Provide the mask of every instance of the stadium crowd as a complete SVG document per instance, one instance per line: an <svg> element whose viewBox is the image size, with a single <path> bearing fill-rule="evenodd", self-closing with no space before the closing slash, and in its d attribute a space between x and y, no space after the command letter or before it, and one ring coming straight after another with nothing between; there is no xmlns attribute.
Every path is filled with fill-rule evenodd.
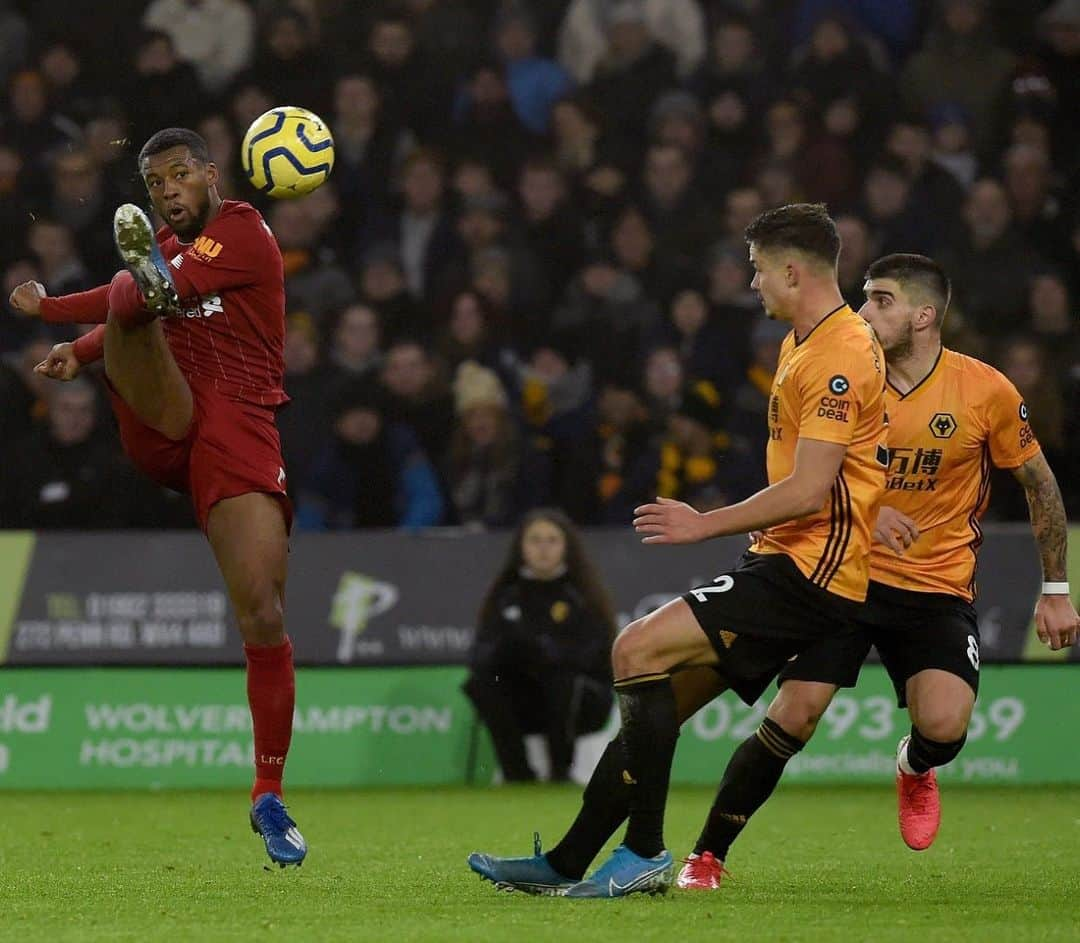
<svg viewBox="0 0 1080 943"><path fill-rule="evenodd" d="M509 526L537 505L559 505L579 524L628 524L633 506L660 494L715 508L764 485L765 405L783 329L765 318L752 292L742 229L764 208L801 200L826 202L842 233L841 286L857 309L867 263L885 252L918 251L939 257L955 280L946 343L999 366L1020 390L1073 517L1080 516L1080 176L1080 0L1016 3L970 0L374 0L115 0L106 6L50 0L0 0L0 256L4 280L0 344L0 527L191 527L188 503L137 477L123 458L97 383L43 381L31 369L67 333L12 312L6 298L15 284L37 278L55 295L104 284L118 268L110 221L118 202L146 202L133 155L155 129L178 124L198 129L223 173L222 196L254 202L264 213L284 253L287 295L286 388L293 401L278 417L301 528ZM287 102L323 115L337 140L331 183L298 202L261 201L239 171L239 141L253 117ZM1012 481L996 482L991 517L1023 520L1027 508Z"/></svg>

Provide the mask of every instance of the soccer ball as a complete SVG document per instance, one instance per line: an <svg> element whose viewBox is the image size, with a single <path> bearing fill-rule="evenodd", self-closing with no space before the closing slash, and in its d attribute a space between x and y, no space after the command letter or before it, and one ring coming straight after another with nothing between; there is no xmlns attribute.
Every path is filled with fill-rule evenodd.
<svg viewBox="0 0 1080 943"><path fill-rule="evenodd" d="M252 122L243 139L241 158L244 171L253 186L270 197L288 199L308 194L325 182L333 167L335 152L333 138L326 124L316 114L296 106L280 106L267 111Z"/></svg>

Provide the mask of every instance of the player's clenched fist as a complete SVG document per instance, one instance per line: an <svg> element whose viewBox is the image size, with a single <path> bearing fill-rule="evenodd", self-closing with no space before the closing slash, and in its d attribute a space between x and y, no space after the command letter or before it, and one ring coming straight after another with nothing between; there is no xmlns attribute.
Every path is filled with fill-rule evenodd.
<svg viewBox="0 0 1080 943"><path fill-rule="evenodd" d="M36 316L40 315L41 300L47 296L45 288L39 281L26 281L17 286L12 292L9 299L12 307L24 314Z"/></svg>
<svg viewBox="0 0 1080 943"><path fill-rule="evenodd" d="M656 503L643 505L635 508L634 527L639 534L644 534L642 543L675 544L691 543L705 539L709 536L705 531L704 516L686 503L659 496Z"/></svg>
<svg viewBox="0 0 1080 943"><path fill-rule="evenodd" d="M35 366L35 372L56 380L66 381L74 379L80 372L82 365L75 356L73 343L65 342L54 346L45 360Z"/></svg>

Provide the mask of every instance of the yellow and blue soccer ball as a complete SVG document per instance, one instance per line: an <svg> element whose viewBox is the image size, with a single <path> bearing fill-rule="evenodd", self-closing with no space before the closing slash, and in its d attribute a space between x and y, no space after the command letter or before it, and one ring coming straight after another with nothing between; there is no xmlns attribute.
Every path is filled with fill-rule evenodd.
<svg viewBox="0 0 1080 943"><path fill-rule="evenodd" d="M335 151L333 137L326 123L311 111L297 106L280 106L267 111L252 122L243 139L241 157L243 170L254 187L271 198L288 199L308 194L325 182L333 169Z"/></svg>

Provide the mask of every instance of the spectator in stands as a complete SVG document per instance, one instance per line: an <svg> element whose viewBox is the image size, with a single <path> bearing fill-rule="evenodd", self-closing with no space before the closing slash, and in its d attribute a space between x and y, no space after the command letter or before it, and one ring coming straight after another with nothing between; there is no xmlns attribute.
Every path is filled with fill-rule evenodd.
<svg viewBox="0 0 1080 943"><path fill-rule="evenodd" d="M587 84L614 59L625 56L627 50L643 43L636 33L643 32L645 41L658 44L676 60L678 74L682 79L692 74L705 56L705 18L697 0L616 0L598 3L593 0L572 0L566 13L559 33L558 52L559 61L582 84ZM625 28L629 23L635 29L632 38ZM670 80L663 87L676 84Z"/></svg>
<svg viewBox="0 0 1080 943"><path fill-rule="evenodd" d="M17 461L19 443L47 414L49 380L34 371L34 367L47 356L52 347L52 339L38 335L32 337L19 349L15 351L9 362L0 359L0 403L4 404L0 412L0 448L6 453L0 467ZM12 321L11 317L5 312L5 321Z"/></svg>
<svg viewBox="0 0 1080 943"><path fill-rule="evenodd" d="M478 4L472 0L405 0L404 5L411 17L411 25L419 49L427 61L435 63L441 75L449 78L462 75L482 52L486 39L484 23L491 2Z"/></svg>
<svg viewBox="0 0 1080 943"><path fill-rule="evenodd" d="M20 441L0 471L0 527L35 529L69 529L90 528L107 529L125 524L129 513L127 497L133 473L131 466L124 461L114 440L100 432L97 395L92 383L77 379L49 390L47 422Z"/></svg>
<svg viewBox="0 0 1080 943"><path fill-rule="evenodd" d="M585 237L581 218L569 201L566 181L561 170L549 157L535 157L525 161L518 180L517 194L520 201L524 243L542 269L550 298L561 300L569 283L580 267L585 250Z"/></svg>
<svg viewBox="0 0 1080 943"><path fill-rule="evenodd" d="M925 114L941 104L959 104L969 113L974 140L979 148L986 148L990 143L998 117L997 110L1017 58L994 40L987 21L985 0L940 0L941 20L928 34L921 48L908 61L902 73L900 87L905 104L909 109Z"/></svg>
<svg viewBox="0 0 1080 943"><path fill-rule="evenodd" d="M647 354L642 374L646 405L649 411L651 428L658 431L666 430L668 418L679 404L685 378L680 357L677 350L671 347L654 347Z"/></svg>
<svg viewBox="0 0 1080 943"><path fill-rule="evenodd" d="M708 209L701 194L693 187L694 169L687 154L678 145L654 144L648 150L645 157L640 205L648 220L656 238L657 263L666 270L675 270L692 265L700 259L703 251L717 235L713 214Z"/></svg>
<svg viewBox="0 0 1080 943"><path fill-rule="evenodd" d="M600 729L608 718L612 703L609 651L614 635L614 615L607 595L570 520L561 511L546 509L529 513L513 536L509 553L482 606L465 689L491 736L505 782L528 782L538 778L527 758L523 738L527 732L543 733L547 742L551 781L567 781L573 761L576 737Z"/></svg>
<svg viewBox="0 0 1080 943"><path fill-rule="evenodd" d="M53 156L50 168L50 177L52 184L51 217L69 228L74 236L79 253L90 270L103 281L116 272L116 252L112 236L112 219L115 208L107 202L102 171L87 148L79 147L65 150Z"/></svg>
<svg viewBox="0 0 1080 943"><path fill-rule="evenodd" d="M221 112L211 112L197 122L195 129L206 141L210 157L217 167L219 173L217 188L223 199L249 199L252 195L248 188L240 161L240 141L228 118Z"/></svg>
<svg viewBox="0 0 1080 943"><path fill-rule="evenodd" d="M395 527L413 530L442 523L444 505L434 470L411 429L388 418L380 392L373 385L362 381L339 390L331 407L332 434L316 458L299 497L296 517L299 528L307 530L328 530Z"/></svg>
<svg viewBox="0 0 1080 943"><path fill-rule="evenodd" d="M616 136L604 133L605 125L598 110L586 99L581 96L562 100L553 107L552 122L556 163L567 176L574 192L574 202L588 219L599 217L610 209L627 188L630 166L634 163L626 149L620 147Z"/></svg>
<svg viewBox="0 0 1080 943"><path fill-rule="evenodd" d="M743 479L748 494L765 487L767 483L764 458L769 436L767 410L781 345L789 330L789 325L759 315L750 328L750 344L751 358L741 382L736 386L727 420L728 429L731 439L731 450L743 458Z"/></svg>
<svg viewBox="0 0 1080 943"><path fill-rule="evenodd" d="M132 137L141 143L161 127L186 125L198 112L204 96L202 83L193 65L178 54L173 38L168 31L148 30L137 37L132 53L132 66L124 96L128 106Z"/></svg>
<svg viewBox="0 0 1080 943"><path fill-rule="evenodd" d="M605 525L624 526L632 520L634 508L655 498L656 460L649 413L639 393L631 386L608 384L602 390L599 397L593 459L596 469L597 510L594 522Z"/></svg>
<svg viewBox="0 0 1080 943"><path fill-rule="evenodd" d="M415 434L430 462L437 468L444 466L447 448L454 428L454 407L453 398L430 353L424 345L416 340L401 338L391 344L386 351L381 373L381 382L387 394L386 409L388 417L393 421L407 425Z"/></svg>
<svg viewBox="0 0 1080 943"><path fill-rule="evenodd" d="M305 107L321 115L326 115L330 96L330 78L328 64L315 45L311 29L306 17L296 9L286 6L276 10L264 22L264 32L258 47L252 70L255 80L273 96L275 101Z"/></svg>
<svg viewBox="0 0 1080 943"><path fill-rule="evenodd" d="M725 242L716 244L708 253L706 274L707 284L706 292L710 307L710 321L720 327L724 333L725 345L734 352L740 360L745 361L747 346L746 340L750 322L760 310L760 300L749 288L753 276L749 266L745 244L741 242L737 245Z"/></svg>
<svg viewBox="0 0 1080 943"><path fill-rule="evenodd" d="M458 367L453 384L457 426L450 444L445 476L454 519L459 524L476 528L499 527L513 525L527 508L545 503L545 483L538 461L531 461L509 411L508 398L496 372L467 360Z"/></svg>
<svg viewBox="0 0 1080 943"><path fill-rule="evenodd" d="M10 260L25 252L25 236L37 198L29 184L30 178L21 155L12 147L0 143L0 257ZM0 334L4 330L0 324Z"/></svg>
<svg viewBox="0 0 1080 943"><path fill-rule="evenodd" d="M143 17L143 25L148 29L166 33L171 37L180 58L193 64L204 87L211 93L221 93L233 78L252 65L255 48L255 15L249 4L240 0L152 0Z"/></svg>
<svg viewBox="0 0 1080 943"><path fill-rule="evenodd" d="M723 506L750 494L746 476L747 456L731 451L731 437L724 428L725 411L721 395L714 384L706 380L690 380L683 390L678 404L667 420L667 434L660 446L656 485L656 495L688 502L700 512Z"/></svg>
<svg viewBox="0 0 1080 943"><path fill-rule="evenodd" d="M380 242L363 253L359 279L361 299L375 308L380 318L382 336L385 343L390 343L402 336L411 336L421 333L426 329L428 322L426 315L422 314L408 292L397 246L390 242Z"/></svg>
<svg viewBox="0 0 1080 943"><path fill-rule="evenodd" d="M933 161L951 174L957 181L966 194L978 176L980 165L975 149L968 112L958 105L945 104L935 108L930 114L934 141L932 157Z"/></svg>
<svg viewBox="0 0 1080 943"><path fill-rule="evenodd" d="M1035 254L1016 231L1006 191L996 179L984 178L974 184L968 195L964 210L965 231L960 241L942 254L942 261L952 278L957 302L973 329L993 339L1026 327L1027 284L1036 266Z"/></svg>
<svg viewBox="0 0 1080 943"><path fill-rule="evenodd" d="M6 83L10 73L24 64L27 51L30 47L29 41L29 30L27 22L14 7L13 0L0 0L0 83Z"/></svg>
<svg viewBox="0 0 1080 943"><path fill-rule="evenodd" d="M11 74L7 84L7 102L9 111L5 114L2 129L4 142L15 148L28 166L36 167L51 154L77 141L80 131L77 124L71 119L52 110L49 103L47 85L39 71L23 70Z"/></svg>
<svg viewBox="0 0 1080 943"><path fill-rule="evenodd" d="M578 354L591 364L598 382L603 383L613 380L631 382L639 369L646 339L654 335L659 325L660 315L655 302L645 296L640 285L635 278L606 259L599 259L584 267L568 292L566 302L553 316L552 327L571 339Z"/></svg>
<svg viewBox="0 0 1080 943"><path fill-rule="evenodd" d="M1069 468L1065 405L1060 380L1053 370L1045 350L1035 338L1028 335L1015 335L1005 341L998 352L997 360L1003 373L1016 386L1027 408L1030 425L1051 467ZM1028 509L1021 489L1005 487L1005 480L1009 475L996 474L995 478L1001 480L1002 487L991 486L990 509L995 517L1006 520L1027 520ZM1063 478L1065 490L1071 489L1071 482Z"/></svg>
<svg viewBox="0 0 1080 943"><path fill-rule="evenodd" d="M230 109L237 128L245 129L259 116L275 106L275 102L269 92L261 86L249 75L245 75L233 86L230 95Z"/></svg>
<svg viewBox="0 0 1080 943"><path fill-rule="evenodd" d="M855 179L855 166L851 156L837 140L814 126L806 110L792 98L781 98L768 107L765 117L766 146L759 158L759 168L781 165L790 172L804 198L836 205L850 200Z"/></svg>
<svg viewBox="0 0 1080 943"><path fill-rule="evenodd" d="M587 462L580 461L592 439L594 424L593 370L589 362L578 357L577 349L569 337L550 331L544 339L537 340L526 361L518 365L513 385L529 442L547 461L550 472L550 495L552 503L564 509L573 520L583 522L590 519L595 503L593 489L595 479Z"/></svg>
<svg viewBox="0 0 1080 943"><path fill-rule="evenodd" d="M335 39L344 46L338 58L354 68L360 66L374 78L384 92L384 110L392 124L412 129L424 144L433 145L445 140L450 122L452 83L440 74L435 60L429 58L417 45L413 24L404 10L384 7L375 18L368 34L366 54L362 63L355 62L355 31L346 31Z"/></svg>
<svg viewBox="0 0 1080 943"><path fill-rule="evenodd" d="M281 439L289 493L293 500L304 489L309 471L322 445L330 435L328 414L331 391L336 377L324 367L320 350L320 340L315 320L306 312L291 312L287 317L284 347L285 387L291 401L277 415L277 423Z"/></svg>
<svg viewBox="0 0 1080 943"><path fill-rule="evenodd" d="M307 202L282 200L274 203L269 214L269 223L281 249L286 279L286 305L289 310L304 310L310 313L319 324L323 324L331 312L339 309L355 299L355 290L348 276L332 250L319 244L323 233Z"/></svg>
<svg viewBox="0 0 1080 943"><path fill-rule="evenodd" d="M38 58L38 68L47 85L49 102L53 108L77 122L84 122L91 112L96 91L94 83L84 70L82 57L78 49L71 41L56 37L45 46Z"/></svg>
<svg viewBox="0 0 1080 943"><path fill-rule="evenodd" d="M42 280L50 295L61 295L84 290L93 286L85 265L77 252L71 230L66 226L43 217L31 224L27 238L27 245L35 255L40 267Z"/></svg>
<svg viewBox="0 0 1080 943"><path fill-rule="evenodd" d="M392 216L384 214L377 216L363 237L365 247L387 241L396 243L408 293L415 300L428 299L443 270L459 252L458 240L445 198L445 169L439 156L431 150L417 149L406 158L402 168L401 187L402 209Z"/></svg>
<svg viewBox="0 0 1080 943"><path fill-rule="evenodd" d="M351 72L338 78L334 88L334 104L331 122L335 143L335 165L334 178L341 198L343 211L352 223L362 229L368 224L373 210L385 211L390 200L389 181L396 179L402 163L415 145L415 136L409 130L394 123L393 118L384 112L381 90L371 77L363 73Z"/></svg>
<svg viewBox="0 0 1080 943"><path fill-rule="evenodd" d="M933 254L936 248L935 241L933 207L915 202L912 182L907 166L901 159L887 153L880 155L867 172L864 182L860 214L868 225L876 252L886 254L904 251Z"/></svg>
<svg viewBox="0 0 1080 943"><path fill-rule="evenodd" d="M538 56L536 52L536 35L534 21L528 8L518 2L503 5L496 15L493 29L495 49L505 65L507 83L515 113L529 131L537 135L545 135L549 129L550 112L554 103L571 91L573 84L571 76L555 61Z"/></svg>
<svg viewBox="0 0 1080 943"><path fill-rule="evenodd" d="M452 148L457 155L483 159L491 168L498 186L505 190L513 189L518 169L529 155L540 147L540 139L532 133L515 112L505 68L499 61L484 58L478 61L469 72L455 102Z"/></svg>
<svg viewBox="0 0 1080 943"><path fill-rule="evenodd" d="M835 221L841 240L841 250L838 267L838 280L845 302L857 311L865 301L864 288L866 271L871 261L881 255L872 244L868 227L860 217L853 215L837 216Z"/></svg>
<svg viewBox="0 0 1080 943"><path fill-rule="evenodd" d="M890 80L877 66L868 43L860 36L850 20L835 7L833 12L824 14L814 25L807 46L797 49L792 60L791 84L798 94L807 94L821 115L827 115L831 109L843 102L856 113L874 116L863 129L866 134L875 136L881 129L873 126L890 110Z"/></svg>
<svg viewBox="0 0 1080 943"><path fill-rule="evenodd" d="M712 320L708 299L702 290L687 287L675 294L668 306L667 317L658 334L658 341L661 345L673 347L679 351L685 375L697 379L710 380L719 390L724 390L738 374L740 363L739 350L730 343L728 330Z"/></svg>
<svg viewBox="0 0 1080 943"><path fill-rule="evenodd" d="M343 308L338 315L332 329L332 345L329 350L328 365L330 374L334 382L349 382L361 379L374 380L381 369L383 360L381 327L378 313L369 305L362 303L352 303Z"/></svg>
<svg viewBox="0 0 1080 943"><path fill-rule="evenodd" d="M644 4L631 0L611 6L609 15L604 49L585 89L611 129L617 129L624 146L637 149L646 135L648 117L654 102L664 90L676 86L676 61L673 52L656 42L650 32ZM573 4L567 16L567 22L571 22L576 10ZM590 0L574 4L579 7L592 7ZM569 69L570 61L563 54L559 58ZM700 48L703 32L697 40Z"/></svg>
<svg viewBox="0 0 1080 943"><path fill-rule="evenodd" d="M1003 155L1004 183L1009 199L1018 233L1044 258L1059 257L1066 243L1065 220L1062 197L1056 190L1052 175L1053 169L1048 152L1029 144L1015 144Z"/></svg>
<svg viewBox="0 0 1080 943"><path fill-rule="evenodd" d="M445 324L439 340L438 351L445 363L455 372L464 361L473 361L481 365L498 369L502 364L505 351L501 348L499 338L500 330L493 317L489 304L483 296L469 288L456 293L451 299Z"/></svg>
<svg viewBox="0 0 1080 943"><path fill-rule="evenodd" d="M935 227L943 230L944 239L955 239L957 224L965 193L956 178L931 159L933 140L930 124L918 118L901 118L893 122L886 133L885 148L887 153L903 161L911 184L911 199L915 205L933 208Z"/></svg>
<svg viewBox="0 0 1080 943"><path fill-rule="evenodd" d="M1080 145L1080 5L1074 0L1055 0L1038 21L1044 43L1039 51L1039 60L1054 91L1055 109L1053 119L1053 152L1059 161L1067 161L1075 156Z"/></svg>
<svg viewBox="0 0 1080 943"><path fill-rule="evenodd" d="M129 118L126 110L114 99L101 99L91 112L83 128L85 145L93 160L101 169L106 204L113 205L143 199L139 189L142 185L132 172L131 156L128 150ZM219 169L222 175L217 186L223 196L235 192L227 189L230 178L230 165L238 165L239 149L234 139L230 139L228 149L211 150L211 154L220 154Z"/></svg>

